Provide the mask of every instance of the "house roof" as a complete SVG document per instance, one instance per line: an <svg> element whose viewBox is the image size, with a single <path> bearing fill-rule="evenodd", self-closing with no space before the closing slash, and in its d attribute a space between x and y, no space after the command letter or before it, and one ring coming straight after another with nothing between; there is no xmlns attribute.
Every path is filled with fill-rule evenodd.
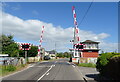
<svg viewBox="0 0 120 82"><path fill-rule="evenodd" d="M100 42L96 42L91 40L87 40L83 42L80 43L98 43Z"/></svg>

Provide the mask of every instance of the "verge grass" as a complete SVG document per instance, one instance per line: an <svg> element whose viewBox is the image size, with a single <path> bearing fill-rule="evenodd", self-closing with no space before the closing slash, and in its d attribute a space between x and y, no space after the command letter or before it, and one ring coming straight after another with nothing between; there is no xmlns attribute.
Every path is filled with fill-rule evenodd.
<svg viewBox="0 0 120 82"><path fill-rule="evenodd" d="M4 76L18 71L22 70L28 66L28 64L22 65L24 64L18 66L8 65L7 66L1 65L0 68L0 76Z"/></svg>
<svg viewBox="0 0 120 82"><path fill-rule="evenodd" d="M90 63L81 63L77 65L79 66L86 67L90 67L95 68L96 66L96 64Z"/></svg>

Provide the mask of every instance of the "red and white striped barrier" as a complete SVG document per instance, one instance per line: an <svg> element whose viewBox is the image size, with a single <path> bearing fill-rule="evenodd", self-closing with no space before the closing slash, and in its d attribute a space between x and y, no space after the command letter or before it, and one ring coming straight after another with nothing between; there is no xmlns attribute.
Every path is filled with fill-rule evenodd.
<svg viewBox="0 0 120 82"><path fill-rule="evenodd" d="M74 20L75 30L75 38L77 42L77 44L80 40L79 33L79 29L78 28L76 15L75 11L75 7L73 5L72 8L73 16Z"/></svg>
<svg viewBox="0 0 120 82"><path fill-rule="evenodd" d="M42 32L40 38L40 45L38 47L38 55L40 58L40 50L42 46L43 37L44 29L44 25L42 28Z"/></svg>

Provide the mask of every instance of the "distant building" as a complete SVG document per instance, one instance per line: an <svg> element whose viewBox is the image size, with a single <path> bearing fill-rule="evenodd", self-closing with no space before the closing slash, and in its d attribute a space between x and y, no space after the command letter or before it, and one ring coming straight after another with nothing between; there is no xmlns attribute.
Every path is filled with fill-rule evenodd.
<svg viewBox="0 0 120 82"><path fill-rule="evenodd" d="M53 51L47 51L46 50L45 55L50 55L48 56L52 59L55 59L56 57L56 51L52 50Z"/></svg>
<svg viewBox="0 0 120 82"><path fill-rule="evenodd" d="M99 49L100 51L98 44L100 43L98 42L93 41L89 40L87 40L83 42L80 42L85 45L82 51L81 52L80 57L95 57L95 58L99 56Z"/></svg>

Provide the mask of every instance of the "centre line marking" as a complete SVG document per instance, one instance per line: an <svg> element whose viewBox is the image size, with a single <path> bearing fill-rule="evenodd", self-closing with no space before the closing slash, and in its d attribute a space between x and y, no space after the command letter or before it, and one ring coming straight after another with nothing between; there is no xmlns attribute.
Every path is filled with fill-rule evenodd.
<svg viewBox="0 0 120 82"><path fill-rule="evenodd" d="M53 65L43 74L37 81L41 80L48 72L52 69Z"/></svg>
<svg viewBox="0 0 120 82"><path fill-rule="evenodd" d="M45 74L48 75L49 75L49 73Z"/></svg>
<svg viewBox="0 0 120 82"><path fill-rule="evenodd" d="M71 66L76 67L74 65Z"/></svg>
<svg viewBox="0 0 120 82"><path fill-rule="evenodd" d="M55 65L52 66L55 67Z"/></svg>

